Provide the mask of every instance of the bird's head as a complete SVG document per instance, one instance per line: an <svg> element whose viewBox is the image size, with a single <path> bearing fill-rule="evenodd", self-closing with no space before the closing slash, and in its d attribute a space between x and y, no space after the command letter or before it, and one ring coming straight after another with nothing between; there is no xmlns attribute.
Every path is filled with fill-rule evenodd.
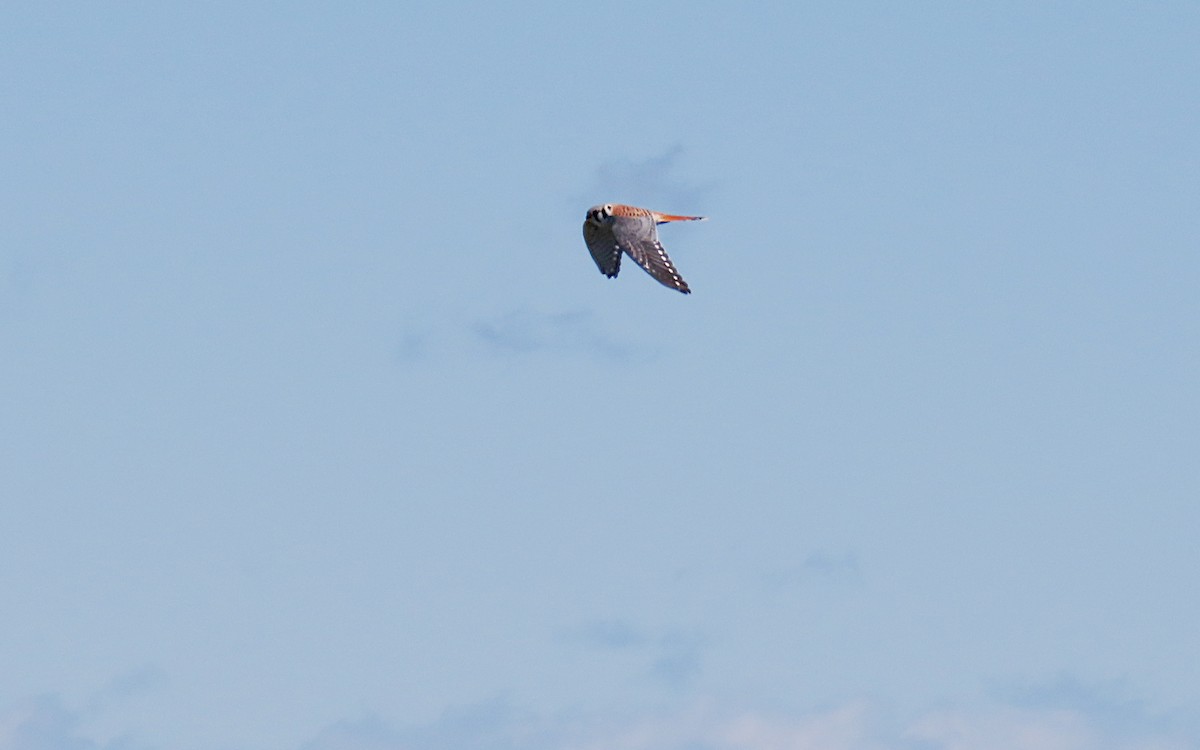
<svg viewBox="0 0 1200 750"><path fill-rule="evenodd" d="M587 213L587 219L593 223L598 224L602 224L613 215L613 208L612 204L596 205L589 209Z"/></svg>

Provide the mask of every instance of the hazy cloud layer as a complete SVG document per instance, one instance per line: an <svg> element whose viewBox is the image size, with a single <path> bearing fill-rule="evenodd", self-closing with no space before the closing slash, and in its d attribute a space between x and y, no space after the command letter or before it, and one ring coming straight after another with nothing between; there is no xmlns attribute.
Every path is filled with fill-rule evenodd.
<svg viewBox="0 0 1200 750"><path fill-rule="evenodd" d="M517 750L733 750L1181 750L1194 746L1190 737L1164 732L1103 730L1097 718L1078 711L1021 709L1002 705L986 709L932 711L906 724L889 726L865 704L851 704L794 718L750 711L728 714L708 708L696 708L672 714L609 722L578 718L553 720L537 719L498 705L487 709L488 722L481 722L468 711L461 717L448 715L434 725L417 730L395 731L373 718L334 725L299 750L436 750L490 748Z"/></svg>
<svg viewBox="0 0 1200 750"><path fill-rule="evenodd" d="M447 710L438 721L424 726L394 727L374 715L338 722L323 730L312 740L303 744L298 750L446 750L522 750L526 748L547 748L559 746L560 739L546 734L554 730L553 723L541 722L503 701L499 700Z"/></svg>
<svg viewBox="0 0 1200 750"><path fill-rule="evenodd" d="M1182 750L1195 747L1196 737L1187 738L1179 734L1133 727L1106 727L1108 718L1070 710L1045 710L1002 707L976 711L948 711L934 712L921 718L908 729L905 736L921 743L918 747L930 747L939 750Z"/></svg>
<svg viewBox="0 0 1200 750"><path fill-rule="evenodd" d="M1087 716L1100 733L1124 736L1133 733L1157 733L1168 734L1181 731L1186 727L1191 730L1189 734L1200 734L1200 726L1179 715L1152 711L1146 701L1138 697L1129 680L1112 680L1097 682L1086 682L1069 673L1061 673L1052 679L1040 682L994 687L991 693L997 703L1025 711L1067 713Z"/></svg>
<svg viewBox="0 0 1200 750"><path fill-rule="evenodd" d="M888 721L882 712L867 703L852 703L795 717L754 711L727 711L704 703L678 711L638 717L540 716L499 700L447 710L438 721L422 726L397 726L374 714L335 722L298 746L297 750L1183 750L1196 747L1200 736L1129 714L1116 723L1101 713L1063 708L1035 708L996 703L978 708L932 710L905 722ZM64 706L59 698L51 696L30 700L0 715L0 750L129 750L145 747L125 739L101 743L80 730L80 715Z"/></svg>

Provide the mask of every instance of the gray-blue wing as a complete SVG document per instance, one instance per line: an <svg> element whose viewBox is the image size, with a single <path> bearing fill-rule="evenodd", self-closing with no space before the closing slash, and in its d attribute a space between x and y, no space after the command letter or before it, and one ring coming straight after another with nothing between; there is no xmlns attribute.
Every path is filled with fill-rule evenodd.
<svg viewBox="0 0 1200 750"><path fill-rule="evenodd" d="M585 221L583 225L583 235L589 251L600 271L609 278L616 277L620 269L621 250L609 225L598 226L590 221Z"/></svg>
<svg viewBox="0 0 1200 750"><path fill-rule="evenodd" d="M650 275L664 285L686 294L690 293L690 289L677 270L658 239L656 225L653 217L629 217L619 216L612 219L610 232L617 246L629 256ZM594 249L592 257L597 257Z"/></svg>

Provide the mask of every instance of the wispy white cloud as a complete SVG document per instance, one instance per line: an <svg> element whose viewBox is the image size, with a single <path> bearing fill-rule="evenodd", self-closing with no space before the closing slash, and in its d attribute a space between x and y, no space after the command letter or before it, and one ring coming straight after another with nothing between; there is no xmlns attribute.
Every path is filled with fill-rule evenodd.
<svg viewBox="0 0 1200 750"><path fill-rule="evenodd" d="M866 707L862 705L849 705L837 709L796 719L782 720L751 713L744 714L716 724L711 731L715 747L766 750L874 750L880 746L870 736L870 729Z"/></svg>
<svg viewBox="0 0 1200 750"><path fill-rule="evenodd" d="M1136 717L1119 725L1091 712L1072 709L1037 709L996 703L968 708L946 708L924 712L906 721L884 721L880 710L862 701L796 715L725 709L708 701L671 711L640 715L602 716L579 713L544 715L518 708L504 699L451 708L430 724L401 726L374 714L335 722L297 746L297 750L1189 750L1200 746L1200 735L1180 727L1156 727ZM0 715L0 750L140 750L128 737L108 741L88 736L79 713L69 709L54 695L28 700Z"/></svg>
<svg viewBox="0 0 1200 750"><path fill-rule="evenodd" d="M515 309L467 321L449 319L407 323L395 333L392 355L399 365L413 365L435 362L440 358L478 355L481 350L503 356L525 356L536 355L566 357L583 356L613 362L639 362L651 360L655 355L655 346L619 340L606 331L600 319L592 312L585 310L546 312L523 309Z"/></svg>
<svg viewBox="0 0 1200 750"><path fill-rule="evenodd" d="M1159 731L1131 732L1102 728L1098 717L1067 710L1039 711L1000 705L978 710L942 710L927 713L906 724L886 726L865 703L854 703L801 716L782 716L751 712L728 714L713 710L699 710L649 718L601 732L572 746L572 750L1182 750L1196 747L1196 737Z"/></svg>
<svg viewBox="0 0 1200 750"><path fill-rule="evenodd" d="M91 722L117 706L127 706L130 702L162 690L169 683L166 673L156 665L146 664L116 675L78 705L72 705L56 693L33 696L9 706L0 706L0 750L142 750L149 747L132 733L97 737L86 729Z"/></svg>
<svg viewBox="0 0 1200 750"><path fill-rule="evenodd" d="M564 641L591 648L610 649L629 649L646 645L650 639L646 634L627 621L618 619L597 619L588 621L563 631L562 636Z"/></svg>
<svg viewBox="0 0 1200 750"><path fill-rule="evenodd" d="M1132 687L1126 680L1111 680L1099 682L1087 682L1072 674L1063 672L1048 680L1017 685L998 686L993 691L1002 702L1029 709L1068 709L1096 715L1128 718L1142 715L1146 712L1144 702L1134 697Z"/></svg>
<svg viewBox="0 0 1200 750"><path fill-rule="evenodd" d="M477 747L498 750L801 750L1182 750L1195 747L1196 738L1164 732L1129 733L1104 729L1096 717L1072 710L1037 710L1003 706L966 710L951 709L928 712L905 724L886 725L866 703L853 703L800 716L781 716L752 711L729 712L704 704L675 712L618 720L579 717L537 717L498 703L449 713L433 725L398 731L374 719L334 725L298 750L470 750Z"/></svg>
<svg viewBox="0 0 1200 750"><path fill-rule="evenodd" d="M324 728L316 737L300 746L299 750L401 750L405 747L399 734L376 716L372 715L355 720L343 720Z"/></svg>
<svg viewBox="0 0 1200 750"><path fill-rule="evenodd" d="M867 706L860 704L851 704L835 709L794 718L779 718L751 711L732 713L721 712L709 706L698 706L673 714L647 717L618 726L610 726L570 746L574 750L883 750L889 747L872 736L872 725Z"/></svg>
<svg viewBox="0 0 1200 750"><path fill-rule="evenodd" d="M488 319L478 321L471 327L476 339L496 351L513 354L548 353L583 353L611 360L643 359L649 354L631 345L615 341L603 332L592 313L585 311L572 311L557 313L543 313L526 310L516 310Z"/></svg>
<svg viewBox="0 0 1200 750"><path fill-rule="evenodd" d="M848 576L857 577L860 573L859 564L857 556L851 553L833 553L826 551L818 551L806 557L803 563L804 569L820 575L842 577Z"/></svg>
<svg viewBox="0 0 1200 750"><path fill-rule="evenodd" d="M681 633L667 633L656 642L657 655L650 668L650 672L657 680L671 688L680 689L688 686L702 671L703 651L703 641L699 637Z"/></svg>
<svg viewBox="0 0 1200 750"><path fill-rule="evenodd" d="M0 717L0 750L122 750L133 747L127 740L105 743L86 737L81 730L81 717L79 713L68 708L57 695L45 695L25 700Z"/></svg>
<svg viewBox="0 0 1200 750"><path fill-rule="evenodd" d="M155 665L147 664L117 675L110 680L103 688L93 695L86 708L86 713L101 710L113 703L143 696L164 689L168 684L168 678L165 672Z"/></svg>
<svg viewBox="0 0 1200 750"><path fill-rule="evenodd" d="M394 727L373 715L350 721L340 721L322 730L316 737L300 746L299 750L503 750L548 749L561 746L560 738L547 735L557 726L552 722L540 721L503 700L494 700L476 704L449 708L437 721L422 726Z"/></svg>
<svg viewBox="0 0 1200 750"><path fill-rule="evenodd" d="M1083 750L1100 747L1100 739L1082 715L1068 711L1046 711L1038 712L1007 708L999 710L967 713L953 711L939 712L924 717L910 729L908 735L941 750L1048 750Z"/></svg>
<svg viewBox="0 0 1200 750"><path fill-rule="evenodd" d="M763 575L763 581L769 590L776 592L818 584L841 586L854 586L862 583L862 571L858 557L853 552L841 552L837 553L826 550L819 550L810 554L797 564L768 570Z"/></svg>
<svg viewBox="0 0 1200 750"><path fill-rule="evenodd" d="M994 686L991 693L996 704L1033 714L1069 714L1087 717L1090 725L1100 734L1115 739L1157 735L1166 736L1182 733L1188 722L1184 717L1151 709L1145 700L1138 697L1132 684L1127 679L1114 679L1094 681L1085 680L1074 674L1063 672L1047 680L1015 685Z"/></svg>
<svg viewBox="0 0 1200 750"><path fill-rule="evenodd" d="M639 160L615 160L603 163L597 168L590 195L587 199L593 203L601 201L631 202L669 212L689 212L701 210L705 197L711 190L711 186L699 184L680 175L685 163L685 149L677 144L658 154Z"/></svg>
<svg viewBox="0 0 1200 750"><path fill-rule="evenodd" d="M425 357L428 351L428 342L425 334L410 330L400 333L395 347L396 358L400 363L407 364L415 363Z"/></svg>
<svg viewBox="0 0 1200 750"><path fill-rule="evenodd" d="M674 689L686 687L701 672L704 650L704 639L695 634L673 631L653 634L626 621L617 619L590 620L562 632L562 640L566 643L588 649L602 651L618 651L633 655L643 666L645 673L661 684Z"/></svg>
<svg viewBox="0 0 1200 750"><path fill-rule="evenodd" d="M1112 726L1106 717L1065 709L1038 710L1003 706L974 711L940 711L924 716L910 727L906 735L938 750L1182 750L1196 747L1196 737L1187 738L1177 733Z"/></svg>

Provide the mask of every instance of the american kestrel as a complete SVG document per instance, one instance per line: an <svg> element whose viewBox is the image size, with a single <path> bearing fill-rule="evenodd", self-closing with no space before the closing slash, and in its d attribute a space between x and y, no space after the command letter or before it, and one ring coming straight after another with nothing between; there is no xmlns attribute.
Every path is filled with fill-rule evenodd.
<svg viewBox="0 0 1200 750"><path fill-rule="evenodd" d="M679 274L658 239L656 225L669 222L702 220L706 217L663 214L643 208L619 204L606 204L590 207L583 225L584 239L592 256L600 271L610 278L618 276L622 252L627 254L648 273L662 284L686 294L690 293L689 287Z"/></svg>

